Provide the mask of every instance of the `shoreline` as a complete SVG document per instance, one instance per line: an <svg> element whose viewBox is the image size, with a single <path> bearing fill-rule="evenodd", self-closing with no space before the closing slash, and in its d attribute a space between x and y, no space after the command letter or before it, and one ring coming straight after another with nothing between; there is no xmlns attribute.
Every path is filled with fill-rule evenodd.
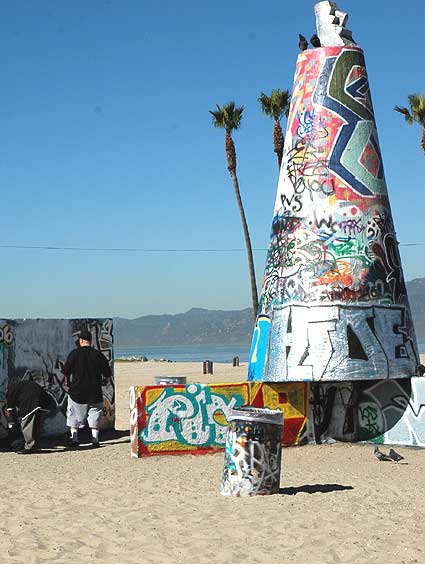
<svg viewBox="0 0 425 564"><path fill-rule="evenodd" d="M164 358L148 358L143 355L140 356L132 355L128 357L122 357L122 356L114 358L114 363L139 362L145 363L148 362L152 362L159 363L157 362L168 363L197 363L203 361L197 360L175 360ZM425 353L419 353L420 360L422 364L425 364ZM212 361L218 364L229 364L229 361ZM241 361L240 363L248 364L248 361Z"/></svg>

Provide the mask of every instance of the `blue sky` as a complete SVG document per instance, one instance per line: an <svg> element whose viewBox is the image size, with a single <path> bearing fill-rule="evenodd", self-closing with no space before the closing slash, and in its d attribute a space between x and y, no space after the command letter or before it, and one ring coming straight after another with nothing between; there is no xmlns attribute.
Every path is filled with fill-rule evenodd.
<svg viewBox="0 0 425 564"><path fill-rule="evenodd" d="M238 173L253 245L257 249L267 249L277 181L277 167L272 147L272 121L262 116L257 101L260 91L292 87L299 31L308 37L314 32L313 0L290 2L274 0L264 3L252 0L214 1L176 0L3 0L0 5L1 122L4 140L0 148L0 181L2 188L2 245L154 249L146 252L59 251L0 248L2 290L0 300L1 317L124 316L181 312L190 308L237 309L250 306L248 270L239 215L225 161L223 132L212 127L208 109L232 99L245 106L243 125L234 137L238 154ZM406 104L408 93L425 92L422 40L425 11L424 0L412 0L406 13L395 0L344 0L338 6L351 14L348 26L365 53L388 186L398 238L401 243L423 242L425 157L420 150L421 128L407 126L392 106ZM425 246L401 247L405 278L425 277ZM160 252L155 249L243 249L238 252ZM258 284L262 278L266 251L255 251Z"/></svg>

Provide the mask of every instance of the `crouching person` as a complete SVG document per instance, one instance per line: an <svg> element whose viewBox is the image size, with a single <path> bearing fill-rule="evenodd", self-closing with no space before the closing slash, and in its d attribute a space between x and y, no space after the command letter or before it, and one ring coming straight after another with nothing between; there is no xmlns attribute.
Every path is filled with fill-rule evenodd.
<svg viewBox="0 0 425 564"><path fill-rule="evenodd" d="M38 441L42 428L42 424L45 416L49 411L51 403L51 399L45 390L35 382L24 380L14 381L12 380L8 385L6 396L6 416L11 425L17 419L19 422L24 440L24 447L16 451L19 454L30 454L38 450Z"/></svg>
<svg viewBox="0 0 425 564"><path fill-rule="evenodd" d="M67 425L70 429L71 435L69 444L70 448L78 448L79 444L78 429L84 428L87 422L91 430L92 444L94 448L99 447L99 423L103 408L102 383L106 383L112 376L109 364L105 356L99 351L91 347L91 332L82 329L79 339L79 346L70 353L64 366L63 373L68 381L69 391L67 414Z"/></svg>

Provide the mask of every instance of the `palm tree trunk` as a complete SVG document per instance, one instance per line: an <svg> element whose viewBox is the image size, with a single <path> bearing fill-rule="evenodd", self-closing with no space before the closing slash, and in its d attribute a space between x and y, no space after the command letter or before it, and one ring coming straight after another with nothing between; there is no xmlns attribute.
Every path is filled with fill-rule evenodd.
<svg viewBox="0 0 425 564"><path fill-rule="evenodd" d="M279 171L280 169L283 156L284 142L284 138L281 126L278 120L275 120L274 125L274 151L277 155L278 163Z"/></svg>
<svg viewBox="0 0 425 564"><path fill-rule="evenodd" d="M254 320L256 319L258 308L258 298L254 264L251 244L250 237L243 205L240 193L238 179L236 174L236 170L230 170L230 167L229 170L233 183L235 194L240 212L248 258L249 271L250 275L251 289L253 309Z"/></svg>
<svg viewBox="0 0 425 564"><path fill-rule="evenodd" d="M423 127L422 138L422 140L421 145L424 152L425 154L425 127Z"/></svg>
<svg viewBox="0 0 425 564"><path fill-rule="evenodd" d="M236 152L233 140L231 135L229 131L226 131L225 142L225 148L229 172L236 171Z"/></svg>

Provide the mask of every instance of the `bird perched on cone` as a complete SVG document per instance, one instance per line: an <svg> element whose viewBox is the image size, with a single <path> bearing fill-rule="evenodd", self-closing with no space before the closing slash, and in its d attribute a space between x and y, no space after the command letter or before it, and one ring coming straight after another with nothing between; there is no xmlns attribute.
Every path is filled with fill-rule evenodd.
<svg viewBox="0 0 425 564"><path fill-rule="evenodd" d="M389 451L389 455L391 459L392 460L397 463L402 460L404 460L404 457L400 454L396 452L392 447Z"/></svg>
<svg viewBox="0 0 425 564"><path fill-rule="evenodd" d="M384 453L376 446L374 450L374 454L376 458L380 461L392 461L393 459L388 455L387 455Z"/></svg>
<svg viewBox="0 0 425 564"><path fill-rule="evenodd" d="M315 34L311 37L310 42L312 45L312 46L316 48L321 47L321 42L319 38L316 34Z"/></svg>
<svg viewBox="0 0 425 564"><path fill-rule="evenodd" d="M301 51L305 51L308 47L308 42L305 37L301 34L299 34L299 42L298 44Z"/></svg>

